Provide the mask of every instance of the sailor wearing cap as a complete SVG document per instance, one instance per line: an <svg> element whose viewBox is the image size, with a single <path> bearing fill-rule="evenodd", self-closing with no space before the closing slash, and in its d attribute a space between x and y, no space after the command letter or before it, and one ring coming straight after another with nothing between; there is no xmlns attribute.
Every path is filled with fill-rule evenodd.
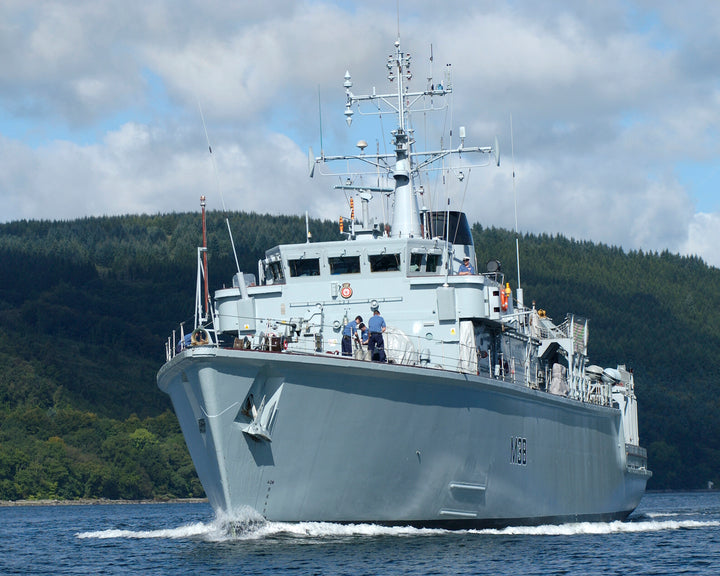
<svg viewBox="0 0 720 576"><path fill-rule="evenodd" d="M371 360L375 361L384 362L387 360L384 347L383 333L386 329L386 324L378 309L375 309L373 315L368 322L369 339L368 340L368 350Z"/></svg>
<svg viewBox="0 0 720 576"><path fill-rule="evenodd" d="M458 270L458 275L470 275L475 274L474 268L470 262L470 258L467 256L463 258L463 262L460 266Z"/></svg>

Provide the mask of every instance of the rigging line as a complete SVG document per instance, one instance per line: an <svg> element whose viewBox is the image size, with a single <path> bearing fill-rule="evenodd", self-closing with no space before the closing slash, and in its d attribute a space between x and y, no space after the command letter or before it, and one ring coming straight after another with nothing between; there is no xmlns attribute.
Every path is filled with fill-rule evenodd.
<svg viewBox="0 0 720 576"><path fill-rule="evenodd" d="M379 102L377 104L380 127L381 132L380 132L383 143L383 149L385 154L387 154L387 143L383 135L385 134L383 120L383 116L381 106Z"/></svg>
<svg viewBox="0 0 720 576"><path fill-rule="evenodd" d="M433 46L430 42L430 54L428 64L428 74L427 72L428 85L426 85L426 90L432 88L433 80ZM429 150L428 141L428 117L427 106L423 106L427 109L423 111L423 124L424 146L425 150ZM423 219L427 221L425 232L426 237L432 237L432 218L427 219L427 214L425 214ZM427 203L423 197L423 203L425 207L430 206L429 210L432 210L432 199L430 191L430 180L428 177L428 188L427 192L428 196L428 201ZM430 100L430 107L432 110L433 104L433 98L431 95Z"/></svg>
<svg viewBox="0 0 720 576"><path fill-rule="evenodd" d="M512 182L514 202L514 209L516 244L517 277L519 290L521 288L520 271L519 246L518 224L517 213L517 203L516 184L515 175L514 152L514 138L513 129L512 112L510 116L511 144L512 170Z"/></svg>
<svg viewBox="0 0 720 576"><path fill-rule="evenodd" d="M200 406L200 408L204 415L209 418L216 418L222 415L228 411L234 408L235 406L240 405L240 402L235 402L220 412L216 414L209 414L206 410L204 406Z"/></svg>
<svg viewBox="0 0 720 576"><path fill-rule="evenodd" d="M436 236L437 232L436 217L438 210L440 193L438 189L440 185L440 177L435 177L431 179L428 177L428 194L429 198L428 203L430 209L434 216L430 218L430 223L429 223L431 238Z"/></svg>
<svg viewBox="0 0 720 576"><path fill-rule="evenodd" d="M437 174L435 181L436 194L434 200L433 212L440 212L441 206L441 200L445 200L449 201L445 176L446 166L446 156L441 157L441 167ZM444 137L447 126L447 117L448 111L446 108L444 122L440 134L439 149L444 150ZM438 225L439 230L444 230L444 222L441 229Z"/></svg>
<svg viewBox="0 0 720 576"><path fill-rule="evenodd" d="M198 99L197 103L206 139L216 179L217 190L220 196L223 209L224 212L226 212L226 208L225 204L224 199L220 185L218 172L216 163L215 159L210 142L202 108Z"/></svg>
<svg viewBox="0 0 720 576"><path fill-rule="evenodd" d="M444 156L441 160L442 167L437 174L437 176L432 178L434 190L429 192L429 205L432 212L438 215L441 207L440 203L442 195L441 190L441 186L447 193L447 188L445 185L445 164L446 160ZM444 135L447 129L449 109L445 106L445 111L443 123L440 133L440 140L439 145L440 149L444 149ZM432 218L430 226L432 236L438 234L436 218ZM444 225L440 229L444 229Z"/></svg>
<svg viewBox="0 0 720 576"><path fill-rule="evenodd" d="M465 198L469 183L471 168L468 168L468 173L465 179L465 187L459 209L459 212L462 213ZM459 216L456 223L456 227L453 238L453 245L455 244L460 223L460 219Z"/></svg>
<svg viewBox="0 0 720 576"><path fill-rule="evenodd" d="M379 161L376 166L376 185L379 189L380 186L381 178L383 178L387 179L387 175L381 175L381 170ZM379 156L379 140L376 139L376 156Z"/></svg>
<svg viewBox="0 0 720 576"><path fill-rule="evenodd" d="M451 109L448 105L445 110L444 121L442 131L441 133L440 148L444 150L444 140L446 131L449 131L449 138L451 143L452 127ZM448 163L446 166L446 157L442 157L442 162L443 168L440 173L442 177L441 183L442 183L445 193L445 199L447 200L448 210L450 201L449 194L449 188L446 181L446 171L449 167L449 156L447 159ZM449 230L445 230L446 234L449 235ZM450 123L450 127L448 129L448 119ZM437 198L438 203L441 198ZM450 144L450 149L453 147Z"/></svg>
<svg viewBox="0 0 720 576"><path fill-rule="evenodd" d="M449 150L453 150L453 139L454 117L454 102L453 93L450 91L449 98L449 115L450 119L449 136ZM449 224L450 202L449 195L450 191L449 186L446 189L448 193L447 224L445 229L447 238L449 239ZM443 82L446 89L452 86L451 80L447 76L448 72L446 67L446 76ZM451 166L449 171L452 171Z"/></svg>
<svg viewBox="0 0 720 576"><path fill-rule="evenodd" d="M224 214L235 262L238 275L240 270L236 248L230 225L226 207L224 200L224 196L221 189L218 169L212 149L201 105L198 98L197 103L209 151L216 180L216 184L217 190L220 196Z"/></svg>
<svg viewBox="0 0 720 576"><path fill-rule="evenodd" d="M417 207L421 209L425 206L424 191L424 182L422 171L415 169L414 163L411 167L412 180L411 184L413 189L413 194L417 203L417 195L418 187L422 187L423 191L423 205ZM409 114L408 121L409 129L409 133L414 132L415 128L412 114ZM423 112L423 117L424 123L423 134L426 140L427 138L427 130L426 125L427 123L426 112ZM409 152L412 153L414 146L414 142L411 140L409 147ZM424 215L421 219L421 226L424 230L425 224L425 219ZM424 233L428 233L426 229ZM426 144L425 149L428 149Z"/></svg>

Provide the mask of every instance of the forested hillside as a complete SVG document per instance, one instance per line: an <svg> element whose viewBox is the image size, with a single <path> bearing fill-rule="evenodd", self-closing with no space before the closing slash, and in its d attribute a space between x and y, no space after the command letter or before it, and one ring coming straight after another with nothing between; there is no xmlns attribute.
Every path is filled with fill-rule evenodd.
<svg viewBox="0 0 720 576"><path fill-rule="evenodd" d="M181 320L191 320L200 225L198 214L90 218L66 222L12 222L0 227L0 499L104 497L109 498L159 498L203 495L168 400L155 386L155 374L164 361L164 341ZM640 433L655 474L649 488L697 488L720 479L720 412L718 408L720 343L720 272L696 258L634 252L556 237L526 235L520 239L522 282L526 303L534 301L558 322L570 311L590 318L590 351L593 362L607 367L618 361L634 369L640 406ZM305 219L234 213L229 215L241 270L256 272L258 259L272 244L305 241ZM223 214L208 214L211 286L217 288L228 282L235 268ZM494 258L501 260L513 288L517 287L514 236L508 231L473 227L479 263ZM335 223L311 221L314 240L339 239Z"/></svg>

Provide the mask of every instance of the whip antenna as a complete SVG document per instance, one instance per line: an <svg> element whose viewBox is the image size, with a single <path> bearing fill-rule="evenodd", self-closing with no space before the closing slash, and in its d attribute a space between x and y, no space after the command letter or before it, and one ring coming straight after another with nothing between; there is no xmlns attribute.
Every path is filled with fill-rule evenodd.
<svg viewBox="0 0 720 576"><path fill-rule="evenodd" d="M321 95L320 91L320 87L318 84L318 113L319 121L320 143L320 153L321 157L324 157L323 140L322 118Z"/></svg>
<svg viewBox="0 0 720 576"><path fill-rule="evenodd" d="M198 107L211 159L216 182L217 190L221 199L221 202L230 240L238 275L240 273L240 269L235 245L224 200L224 198L220 184L219 175L215 159L210 142L202 109L199 100L197 100Z"/></svg>
<svg viewBox="0 0 720 576"><path fill-rule="evenodd" d="M520 270L519 247L519 241L517 209L516 180L514 157L514 141L512 115L510 113L511 145L512 169L512 182L514 202L514 209L516 244L517 277L518 282L517 295L518 304L521 309L523 306L523 292L521 287Z"/></svg>

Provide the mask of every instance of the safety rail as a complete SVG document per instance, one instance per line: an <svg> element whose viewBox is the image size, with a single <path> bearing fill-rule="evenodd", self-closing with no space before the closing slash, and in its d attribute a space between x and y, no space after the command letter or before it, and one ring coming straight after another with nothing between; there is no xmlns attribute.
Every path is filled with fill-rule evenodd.
<svg viewBox="0 0 720 576"><path fill-rule="evenodd" d="M467 352L471 351L467 346L455 341L447 343L440 341L432 351L419 348L424 338L412 337L415 348L409 354L407 348L394 348L385 344L385 352L389 363L470 374L482 375L495 380L517 384L549 393L549 388L541 386L538 380L529 377L523 363L513 358L507 358L507 364L503 361L493 363L487 360L470 366L467 365ZM354 340L352 356L342 356L337 347L337 337L316 340L319 350L295 349L290 341L286 348L284 337L269 334L258 340L248 338L242 339L236 338L232 345L219 345L217 337L211 328L202 327L198 329L207 333L207 341L192 341L192 336L197 330L187 334L180 330L181 338L175 330L165 344L167 362L171 361L175 356L187 348L203 346L241 350L250 350L313 356L321 355L363 361L371 361L366 345L359 346ZM564 378L568 388L567 397L582 402L606 406L611 404L611 386L602 382L593 381L583 376L573 379L569 375ZM461 353L464 346L466 354Z"/></svg>
<svg viewBox="0 0 720 576"><path fill-rule="evenodd" d="M192 346L198 346L217 345L217 335L212 327L205 326L201 326L190 332L185 333L183 324L181 323L179 333L174 329L165 343L165 348L166 362L170 361L179 353Z"/></svg>
<svg viewBox="0 0 720 576"><path fill-rule="evenodd" d="M635 456L647 460L647 450L643 447L632 444L627 444L626 442L625 446L626 452L628 456Z"/></svg>

